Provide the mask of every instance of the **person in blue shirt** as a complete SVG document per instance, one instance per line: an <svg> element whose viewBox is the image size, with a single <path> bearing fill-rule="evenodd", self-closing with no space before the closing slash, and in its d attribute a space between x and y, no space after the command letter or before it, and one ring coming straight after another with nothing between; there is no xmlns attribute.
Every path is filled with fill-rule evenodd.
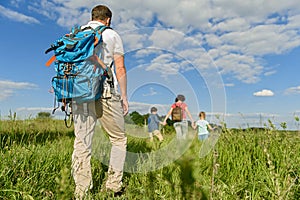
<svg viewBox="0 0 300 200"><path fill-rule="evenodd" d="M198 135L198 139L202 141L203 140L207 139L209 135L209 133L208 128L209 130L213 130L213 129L210 125L208 121L206 121L206 113L202 111L202 112L199 113L199 120L196 121L195 124L192 125L195 130L197 128Z"/></svg>
<svg viewBox="0 0 300 200"><path fill-rule="evenodd" d="M148 129L150 141L153 142L153 135L157 137L161 143L163 141L163 137L159 129L159 125L162 124L163 124L159 119L157 112L157 108L156 107L152 107L150 111L151 111L151 113L148 118Z"/></svg>

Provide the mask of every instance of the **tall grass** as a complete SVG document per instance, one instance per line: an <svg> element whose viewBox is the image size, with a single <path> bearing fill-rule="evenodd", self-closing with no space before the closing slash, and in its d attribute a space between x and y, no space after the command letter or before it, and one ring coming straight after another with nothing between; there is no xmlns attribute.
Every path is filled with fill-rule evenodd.
<svg viewBox="0 0 300 200"><path fill-rule="evenodd" d="M300 160L298 156L300 151L299 136L298 132L287 132L273 131L271 134L267 132L255 132L249 130L244 132L240 131L235 133L228 131L224 134L218 145L220 167L216 179L218 183L218 194L222 199L226 198L235 199L239 198L244 199L298 199L300 194L299 181L299 172Z"/></svg>
<svg viewBox="0 0 300 200"><path fill-rule="evenodd" d="M125 172L124 177L125 193L120 197L113 197L113 194L101 192L107 175L107 166L101 163L97 157L92 158L94 188L90 193L88 198L99 199L220 199L296 199L300 199L300 186L299 182L300 166L300 136L298 132L270 130L235 130L225 129L221 135L214 149L204 158L199 156L202 143L195 138L191 145L181 157L168 165L153 171L141 170L137 173ZM0 199L73 199L74 184L71 175L71 157L73 145L73 129L65 129L63 121L48 120L50 121L36 120L12 121L0 121L0 153L1 157L0 168ZM148 142L146 138L128 137L128 151L147 153L168 145L173 138L175 134L167 134L162 145L157 141L153 144ZM140 161L137 159L135 168L139 168Z"/></svg>
<svg viewBox="0 0 300 200"><path fill-rule="evenodd" d="M60 121L48 120L27 120L23 121L0 121L0 132L1 150L0 152L2 160L0 164L0 199L53 199L62 195L66 195L71 196L72 194L70 185L71 183L69 176L65 176L67 170L69 171L72 141L71 135L73 131L65 129L62 125ZM68 183L62 185L60 182L61 178L67 178ZM61 192L61 186L70 188Z"/></svg>

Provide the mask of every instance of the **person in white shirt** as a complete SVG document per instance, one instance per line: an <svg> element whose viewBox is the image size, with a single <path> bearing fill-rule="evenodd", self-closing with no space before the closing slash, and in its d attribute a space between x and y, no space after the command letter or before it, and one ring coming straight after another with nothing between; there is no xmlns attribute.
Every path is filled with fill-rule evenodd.
<svg viewBox="0 0 300 200"><path fill-rule="evenodd" d="M202 111L202 112L199 113L199 120L196 121L195 124L192 125L195 130L197 127L198 139L202 141L203 140L207 139L209 135L209 133L208 128L209 130L213 130L213 129L210 125L208 121L206 121L206 113Z"/></svg>
<svg viewBox="0 0 300 200"><path fill-rule="evenodd" d="M124 53L122 40L117 32L110 28L106 28L102 33L103 39L103 43L95 47L95 55L89 58L90 62L97 67L103 66L103 62L106 67L111 67L112 75L112 80L108 78L104 84L104 91L102 96L99 100L83 104L76 103L72 104L72 108L74 119L74 131L75 135L74 146L74 150L72 156L72 173L75 184L75 199L84 199L87 193L93 186L91 164L92 140L98 118L102 127L107 133L112 146L110 156L107 181L104 189L117 193L122 191L122 185L123 169L126 155L127 139L125 132L124 116L128 113L127 86L126 70L124 62ZM95 28L99 26L104 25L109 27L111 22L112 13L108 7L102 5L98 5L93 8L91 12L91 21L82 28L87 27Z"/></svg>

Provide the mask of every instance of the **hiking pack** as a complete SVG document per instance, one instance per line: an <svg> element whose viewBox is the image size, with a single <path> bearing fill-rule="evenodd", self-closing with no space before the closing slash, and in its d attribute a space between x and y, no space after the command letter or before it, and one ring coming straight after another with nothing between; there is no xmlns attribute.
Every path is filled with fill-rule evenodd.
<svg viewBox="0 0 300 200"><path fill-rule="evenodd" d="M182 121L183 118L182 113L182 108L176 104L175 103L176 107L174 108L173 109L171 115L172 119L174 122L178 122Z"/></svg>
<svg viewBox="0 0 300 200"><path fill-rule="evenodd" d="M71 102L82 103L98 100L101 96L103 91L103 83L106 78L112 77L111 66L109 67L105 66L103 62L96 56L100 53L96 51L95 47L103 42L102 34L105 29L110 28L106 26L98 26L97 28L87 27L83 28L80 26L74 26L69 34L64 35L53 43L50 48L45 51L46 54L54 50L54 54L45 65L49 67L54 62L56 74L51 81L55 96L53 114L58 107L62 104L61 109L65 114L65 123L67 127L70 127L72 123L71 108ZM71 124L67 126L67 118L71 119ZM100 62L100 66L94 64L96 59ZM58 106L55 106L57 102Z"/></svg>

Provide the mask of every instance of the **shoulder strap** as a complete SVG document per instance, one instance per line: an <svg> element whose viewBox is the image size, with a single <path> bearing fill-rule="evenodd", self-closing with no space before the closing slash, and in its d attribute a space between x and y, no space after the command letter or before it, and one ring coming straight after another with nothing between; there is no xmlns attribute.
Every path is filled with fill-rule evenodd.
<svg viewBox="0 0 300 200"><path fill-rule="evenodd" d="M103 25L101 25L97 27L93 30L97 31L101 31L99 32L102 33L107 29L113 29L111 27Z"/></svg>
<svg viewBox="0 0 300 200"><path fill-rule="evenodd" d="M101 25L97 27L94 29L95 37L94 47L95 46L96 46L100 43L100 39L103 32L107 29L111 29L113 28L103 25Z"/></svg>
<svg viewBox="0 0 300 200"><path fill-rule="evenodd" d="M81 28L83 27L77 25L72 27L70 37L74 37L77 33L86 29L90 28L92 27L87 27L83 29Z"/></svg>

